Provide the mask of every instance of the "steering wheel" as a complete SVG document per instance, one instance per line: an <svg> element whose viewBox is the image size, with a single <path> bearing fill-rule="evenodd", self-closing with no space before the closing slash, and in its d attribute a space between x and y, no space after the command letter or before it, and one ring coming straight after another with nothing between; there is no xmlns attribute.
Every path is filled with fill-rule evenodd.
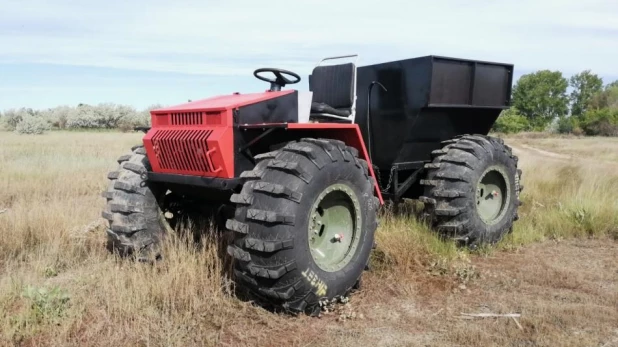
<svg viewBox="0 0 618 347"><path fill-rule="evenodd" d="M300 82L301 78L299 75L293 72L281 69L273 68L261 68L254 71L254 76L258 79L270 83L270 91L280 91L282 87L288 84L295 84ZM270 79L260 75L259 74L265 72L269 72L274 73L275 79ZM293 77L295 79L289 79L283 76L288 75Z"/></svg>

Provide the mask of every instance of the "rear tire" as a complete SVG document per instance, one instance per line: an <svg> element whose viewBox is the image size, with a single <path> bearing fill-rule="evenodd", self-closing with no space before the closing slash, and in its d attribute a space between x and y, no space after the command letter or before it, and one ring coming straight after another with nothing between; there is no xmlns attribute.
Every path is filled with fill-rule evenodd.
<svg viewBox="0 0 618 347"><path fill-rule="evenodd" d="M518 159L501 139L479 135L465 135L452 140L445 141L443 148L432 152L433 161L425 166L427 173L421 184L425 185L424 195L420 199L425 205L425 216L436 230L443 235L454 239L463 244L473 248L481 244L492 244L497 242L508 232L512 231L513 223L518 219L519 195L522 188L520 184L521 172L517 167Z"/></svg>
<svg viewBox="0 0 618 347"><path fill-rule="evenodd" d="M235 234L234 244L228 247L228 252L235 260L235 279L238 285L266 303L290 312L315 314L319 313L321 299L331 300L348 294L358 282L368 262L377 225L376 214L378 202L373 193L373 179L368 176L368 164L359 158L356 149L347 146L341 141L329 140L303 139L298 142L292 142L277 150L256 156L257 164L252 171L244 172L241 176L246 180L240 193L232 195L231 200L236 206L235 217L226 221L226 227ZM332 229L318 229L314 212L332 205L339 206L327 214L335 216ZM340 234L328 234L339 230L350 231L344 242ZM319 247L312 238L314 234L323 238ZM317 256L323 252L328 255L326 259ZM337 225L339 219L347 221Z"/></svg>
<svg viewBox="0 0 618 347"><path fill-rule="evenodd" d="M122 256L135 255L141 260L145 261L155 259L160 257L158 245L170 227L164 216L161 206L166 190L159 186L147 181L146 174L151 169L143 146L135 146L129 154L121 156L118 160L119 165L118 169L108 174L109 184L107 189L103 194L107 201L102 217L108 220L109 224L107 231L107 248L112 252L117 252Z"/></svg>

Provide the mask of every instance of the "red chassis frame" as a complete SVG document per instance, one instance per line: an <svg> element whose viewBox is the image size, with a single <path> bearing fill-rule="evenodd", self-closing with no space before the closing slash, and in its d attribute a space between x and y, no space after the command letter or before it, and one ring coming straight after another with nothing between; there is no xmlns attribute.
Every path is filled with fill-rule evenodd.
<svg viewBox="0 0 618 347"><path fill-rule="evenodd" d="M236 94L217 97L151 111L152 127L144 137L143 141L153 172L160 173L222 178L230 179L234 177L234 113L239 107L264 101L292 93L293 89L284 91L248 94ZM359 128L357 124L325 123L282 123L280 124L245 124L240 127L253 128L283 128L288 131L301 130L310 130L315 136L340 140L357 149L360 157L368 162L370 175L376 179L376 177ZM375 194L383 205L383 198L376 180Z"/></svg>
<svg viewBox="0 0 618 347"><path fill-rule="evenodd" d="M374 178L375 193L382 205L384 202L371 161L365 146L358 124L334 123L293 123L275 124L265 123L263 124L252 124L244 126L246 128L261 128L266 129L276 127L285 129L289 131L300 130L310 130L314 133L316 137L320 137L344 141L347 145L356 148L359 152L359 157L368 162L370 176Z"/></svg>

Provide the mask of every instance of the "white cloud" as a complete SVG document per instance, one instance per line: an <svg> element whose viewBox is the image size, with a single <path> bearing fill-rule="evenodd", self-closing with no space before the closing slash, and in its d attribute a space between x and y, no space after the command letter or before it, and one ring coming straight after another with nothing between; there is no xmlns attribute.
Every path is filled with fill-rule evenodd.
<svg viewBox="0 0 618 347"><path fill-rule="evenodd" d="M365 64L431 54L514 63L517 69L530 71L542 68L560 69L568 74L589 68L603 75L618 75L615 63L618 53L618 4L613 0L523 0L517 1L495 0L464 1L460 0L428 1L396 0L368 1L335 0L299 1L281 0L259 1L252 0L186 1L50 1L42 0L20 1L4 1L0 15L0 62L27 62L177 72L192 74L245 75L261 65L278 66L306 73L312 68L312 63L323 56L354 52L360 53Z"/></svg>

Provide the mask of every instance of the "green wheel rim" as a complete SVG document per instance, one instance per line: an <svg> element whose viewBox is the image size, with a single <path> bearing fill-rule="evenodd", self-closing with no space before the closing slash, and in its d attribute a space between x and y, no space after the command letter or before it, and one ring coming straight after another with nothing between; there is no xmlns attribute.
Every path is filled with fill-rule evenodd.
<svg viewBox="0 0 618 347"><path fill-rule="evenodd" d="M483 174L477 185L476 194L476 203L478 214L485 223L491 225L499 222L508 209L510 193L508 176L502 168L493 166L487 169Z"/></svg>
<svg viewBox="0 0 618 347"><path fill-rule="evenodd" d="M362 224L359 200L352 188L345 184L334 184L325 189L317 198L310 211L308 233L308 241L312 257L317 266L323 270L329 272L341 270L351 261L359 245Z"/></svg>

